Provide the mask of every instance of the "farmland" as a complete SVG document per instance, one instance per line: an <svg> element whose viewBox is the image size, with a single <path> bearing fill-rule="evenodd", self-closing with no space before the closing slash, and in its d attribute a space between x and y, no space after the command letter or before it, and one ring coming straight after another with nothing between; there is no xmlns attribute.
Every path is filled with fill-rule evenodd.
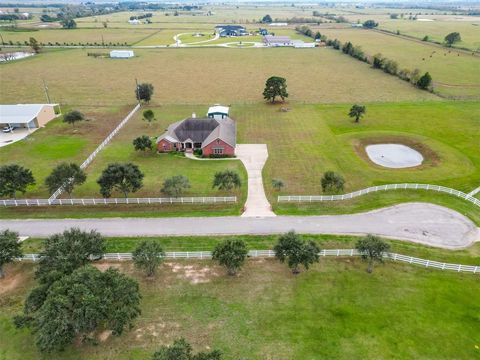
<svg viewBox="0 0 480 360"><path fill-rule="evenodd" d="M395 32L398 30L400 33L422 39L427 35L432 41L444 42L444 37L451 32L459 32L462 38L462 41L454 44L455 47L463 47L472 50L478 50L480 47L480 21L431 21L421 22L415 21L389 20L391 21L381 22L379 26L380 28Z"/></svg>
<svg viewBox="0 0 480 360"><path fill-rule="evenodd" d="M5 43L11 41L15 43L19 42L23 44L26 40L28 42L29 38L33 37L41 43L55 45L58 43L61 45L96 44L107 44L111 43L115 44L119 43L123 45L127 44L132 45L154 34L159 30L145 29L139 29L137 28L126 31L123 29L102 29L76 29L72 30L60 29L50 29L13 31L1 30L0 33Z"/></svg>
<svg viewBox="0 0 480 360"><path fill-rule="evenodd" d="M113 59L87 57L88 50L64 50L44 53L18 62L2 65L0 71L2 86L11 90L0 92L0 102L15 102L19 97L25 102L44 101L42 78L48 83L52 99L60 103L94 105L121 105L134 103L135 79L151 82L155 88L154 102L161 104L251 103L263 101L262 93L265 81L272 74L288 77L289 101L311 103L318 102L335 103L376 101L427 100L439 99L434 95L414 88L406 82L373 69L369 65L359 62L330 49L241 49L202 48L198 49L161 49L135 50L137 56L126 61ZM220 73L223 79L216 82ZM231 84L235 84L235 92L231 88ZM115 84L109 82L114 77ZM282 58L282 63L276 60Z"/></svg>
<svg viewBox="0 0 480 360"><path fill-rule="evenodd" d="M358 259L324 259L307 272L293 277L286 267L273 260L249 261L238 277L227 277L222 269L207 260L163 264L155 280L146 279L128 263L118 265L123 272L138 279L143 297L141 304L142 312L133 329L118 337L113 336L95 346L91 345L69 347L65 352L49 354L50 359L146 359L162 344L169 344L177 337L186 337L199 351L208 347L222 349L226 359L248 358L253 359L275 358L282 359L324 357L346 359L362 354L362 358L370 359L377 358L380 353L386 357L450 358L465 359L475 358L478 352L475 346L480 341L477 321L479 289L476 276L469 274L448 273L405 264L388 263L377 267L372 276L365 272L365 264ZM5 358L26 360L40 358L35 347L30 345L34 339L27 330L15 330L9 317L21 310L23 298L33 284L32 276L33 268L30 264L20 264L8 269L17 281L17 286L2 296L0 323L0 347Z"/></svg>
<svg viewBox="0 0 480 360"><path fill-rule="evenodd" d="M144 4L123 2L121 9L139 9L92 16L74 15L76 29L62 29L60 21L41 22L42 13L56 17L60 7L19 8L32 14L32 20L0 21L1 52L34 51L28 42L32 36L43 45L38 54L21 60L0 63L0 104L43 103L46 97L59 104L63 113L79 109L87 118L71 126L58 117L19 142L7 144L12 134L1 134L0 165L15 164L31 169L37 183L16 197L30 199L50 197L45 180L55 166L63 162L81 164L136 104L135 84L150 83L155 87L151 101L146 101L85 170L88 179L73 190L72 198L101 198L97 179L110 163L135 163L144 174L143 187L128 197L166 197L161 191L165 179L179 174L188 177L191 186L181 196L237 196L237 202L216 204L133 204L0 207L1 226L34 232L31 219L61 219L87 219L75 222L85 227L109 221L101 218L123 218L184 217L180 220L164 219L164 224L192 223L195 231L204 223L194 217L220 217L206 221L229 223L222 216L253 216L243 224L265 223L264 215L343 215L368 211L405 202L427 202L456 210L468 226L470 240L480 224L480 208L461 198L433 191L401 190L378 192L343 201L291 203L277 202L278 195L319 195L336 193L322 190L321 179L326 171L333 171L346 180L339 194L383 184L414 183L442 185L467 193L480 186L480 56L471 53L480 47L480 22L462 7L437 10L432 2L426 10L415 4L358 4L242 3L202 4L200 9L184 4L165 4L168 9L156 11ZM77 339L62 352L39 354L31 331L15 328L11 318L23 310L27 294L36 286L35 263L21 262L6 265L7 278L0 279L0 360L118 360L150 359L158 348L184 336L196 351L220 349L224 359L478 359L480 342L478 274L444 271L387 260L369 274L361 257L326 257L296 276L275 259L249 258L237 276L226 276L225 269L210 260L165 260L154 278L147 278L129 262L94 262L102 272L111 265L140 283L141 313L132 327L117 337L100 328L90 334L99 339L83 345ZM202 118L213 104L229 106L229 116L236 121L236 144L267 144L268 158L262 170L257 155L241 153L247 167L238 159L195 160L178 153L166 154L135 150L131 141L146 134L154 143L170 124L194 115ZM300 24L329 38L360 46L368 57L378 53L398 63L398 69L431 73L434 87L426 91L319 42L316 48L261 48L259 29L311 43L314 39L294 30ZM279 239L269 227L267 235L169 236L150 238L168 251L209 251L227 239L243 240L249 250L272 249ZM429 247L406 241L381 238L395 252L430 260L480 266L480 243L456 251ZM374 144L404 144L424 156L420 166L398 169L379 166L368 157L366 146ZM322 249L355 248L358 236L304 235L304 239L313 241ZM263 96L266 80L272 76L285 77L289 96L284 103L268 103ZM243 186L227 191L211 187L215 172L231 169L239 174ZM105 239L106 252L132 252L145 237L113 237ZM418 218L397 233L411 231L433 239L451 223L425 226ZM243 25L252 35L215 38L214 27L220 24ZM453 30L461 33L462 41L454 44L465 51L420 40L426 35L438 43ZM29 238L21 242L24 253L39 253L44 249L45 239ZM317 228L324 219L277 217L276 222L304 221ZM134 50L134 58L112 59L107 54L114 49ZM366 114L356 123L348 114L354 104L366 106ZM359 29L353 24L371 19L380 23L377 29ZM288 26L275 26L259 21L268 13L274 22L287 22ZM134 25L129 19L151 11L153 16ZM150 124L143 120L143 110L152 109L156 119ZM386 223L373 223L372 233L381 235ZM385 215L388 226L403 226ZM342 219L355 228L355 216ZM136 219L148 229L149 220ZM408 20L416 15L429 21ZM404 18L391 19L392 14L404 14ZM115 190L111 197L124 197ZM274 189L274 180L284 185ZM183 232L180 225L171 234ZM478 11L477 4L467 10ZM269 204L264 202L263 188Z"/></svg>
<svg viewBox="0 0 480 360"><path fill-rule="evenodd" d="M350 41L355 45L359 45L367 54L372 55L379 53L388 58L397 61L400 69L406 68L411 70L417 68L423 72L428 71L433 79L434 91L443 96L460 99L478 99L480 95L480 73L476 70L480 65L480 58L468 53L461 52L410 40L374 31L359 29L320 29L321 33L332 39L336 38L342 42Z"/></svg>

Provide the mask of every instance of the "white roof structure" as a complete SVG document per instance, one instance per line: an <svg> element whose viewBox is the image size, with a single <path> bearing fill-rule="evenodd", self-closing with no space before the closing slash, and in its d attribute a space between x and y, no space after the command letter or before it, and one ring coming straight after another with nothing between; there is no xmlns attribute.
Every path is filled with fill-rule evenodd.
<svg viewBox="0 0 480 360"><path fill-rule="evenodd" d="M131 50L114 50L110 51L110 57L113 58L130 58L135 56L134 52Z"/></svg>
<svg viewBox="0 0 480 360"><path fill-rule="evenodd" d="M228 115L229 113L229 107L216 104L216 105L209 107L207 114L208 117L211 114L219 113L220 114L224 114Z"/></svg>
<svg viewBox="0 0 480 360"><path fill-rule="evenodd" d="M56 106L59 104L18 104L16 105L0 105L0 123L5 124L26 124L30 122L37 117L41 110L46 106Z"/></svg>

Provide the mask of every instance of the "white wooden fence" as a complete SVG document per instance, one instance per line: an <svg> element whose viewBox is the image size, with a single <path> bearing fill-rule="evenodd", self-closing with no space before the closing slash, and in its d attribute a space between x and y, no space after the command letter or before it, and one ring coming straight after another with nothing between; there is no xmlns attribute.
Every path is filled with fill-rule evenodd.
<svg viewBox="0 0 480 360"><path fill-rule="evenodd" d="M315 202L330 201L347 200L371 193L390 190L403 190L407 189L412 190L422 190L435 191L449 194L461 198L470 202L479 207L480 207L480 200L477 199L467 194L457 190L443 186L427 184L419 184L403 183L401 184L391 184L371 187L346 194L338 195L328 195L306 196L278 196L278 202Z"/></svg>
<svg viewBox="0 0 480 360"><path fill-rule="evenodd" d="M385 258L395 261L419 265L428 268L433 268L443 270L449 270L459 272L465 272L469 273L480 274L480 266L455 264L422 259L395 253L386 253ZM165 258L170 259L210 259L213 254L209 251L188 251L186 252L165 252ZM320 251L319 256L332 256L339 257L360 256L361 254L355 249L328 249ZM107 253L103 255L103 259L114 261L125 261L132 260L132 253ZM250 250L248 256L253 258L260 257L274 257L275 253L271 250ZM38 261L41 257L37 254L25 254L19 261Z"/></svg>
<svg viewBox="0 0 480 360"><path fill-rule="evenodd" d="M108 205L131 204L205 204L228 203L237 203L237 196L232 196L230 197L190 197L168 198L93 198L71 199L18 199L0 200L0 204L6 207L11 206L41 206L64 205L81 205L85 206L92 205Z"/></svg>
<svg viewBox="0 0 480 360"><path fill-rule="evenodd" d="M140 104L137 104L134 108L117 126L90 155L80 166L81 169L85 169L94 159L97 155L111 140L120 130L132 117L135 113L140 108ZM64 186L62 186L54 192L48 200L54 200L58 198L62 194L64 190ZM65 181L71 181L69 178Z"/></svg>

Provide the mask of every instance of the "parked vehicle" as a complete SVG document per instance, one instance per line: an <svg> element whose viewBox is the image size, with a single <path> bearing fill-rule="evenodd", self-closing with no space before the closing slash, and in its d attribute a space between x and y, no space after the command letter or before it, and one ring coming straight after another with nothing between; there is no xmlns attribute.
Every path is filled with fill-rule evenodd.
<svg viewBox="0 0 480 360"><path fill-rule="evenodd" d="M13 131L14 129L15 128L10 125L8 125L6 126L2 129L2 132L7 133L9 133Z"/></svg>

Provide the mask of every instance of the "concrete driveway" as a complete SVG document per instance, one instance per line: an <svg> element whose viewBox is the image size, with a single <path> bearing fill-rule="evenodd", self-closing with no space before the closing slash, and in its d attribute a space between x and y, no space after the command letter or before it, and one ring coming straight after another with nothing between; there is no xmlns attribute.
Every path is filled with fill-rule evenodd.
<svg viewBox="0 0 480 360"><path fill-rule="evenodd" d="M0 131L0 147L6 146L23 139L33 133L33 132L38 129L31 129L29 130L25 128L20 128L22 129L17 129L12 132L8 133L4 133Z"/></svg>
<svg viewBox="0 0 480 360"><path fill-rule="evenodd" d="M459 213L441 206L423 203L408 203L369 212L349 215L311 216L284 216L257 218L247 217L164 218L121 218L99 219L63 219L41 220L0 220L0 230L8 229L19 232L21 236L46 237L72 227L77 227L83 230L96 230L108 237L137 236L178 236L211 235L278 234L293 230L305 234L340 234L363 235L369 233L381 236L434 246L453 249L467 247L480 238L479 229L468 219Z"/></svg>
<svg viewBox="0 0 480 360"><path fill-rule="evenodd" d="M242 217L272 217L276 216L271 209L271 206L266 197L263 184L262 171L268 157L267 144L237 144L235 151L237 158L241 160L247 170L248 176L248 195L245 207L245 211L242 215Z"/></svg>

